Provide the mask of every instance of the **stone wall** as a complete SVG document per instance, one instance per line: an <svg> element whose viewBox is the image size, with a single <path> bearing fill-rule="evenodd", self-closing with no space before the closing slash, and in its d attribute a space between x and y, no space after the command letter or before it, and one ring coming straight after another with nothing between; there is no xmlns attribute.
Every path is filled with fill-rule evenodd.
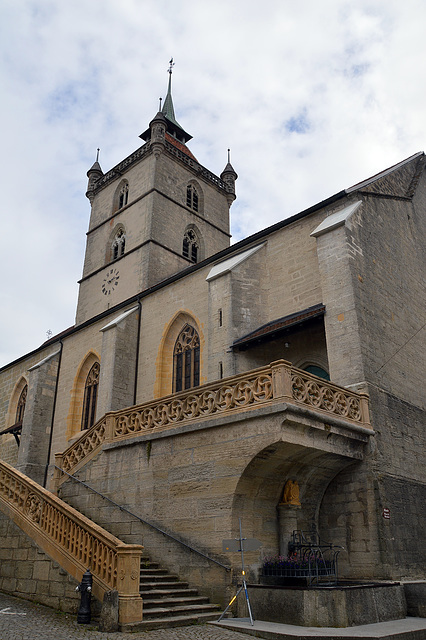
<svg viewBox="0 0 426 640"><path fill-rule="evenodd" d="M126 542L143 544L148 555L199 588L216 602L225 602L231 580L239 578L239 554L223 554L222 541L238 535L238 521L241 516L245 536L258 538L262 543L262 550L247 553L246 561L251 575L256 576L263 556L279 552L279 528L277 510L287 478L298 479L301 489L300 499L302 506L297 515L298 528L305 528L317 517L318 505L332 478L343 468L360 457L367 437L357 433L348 439L347 432L329 424L325 430L323 422L306 411L295 413L286 404L253 410L176 427L171 430L148 433L126 441L105 445L105 450L76 473L77 478L154 525L233 569L231 573L146 526L136 522L73 480L65 481L60 488L60 497Z"/></svg>
<svg viewBox="0 0 426 640"><path fill-rule="evenodd" d="M63 611L74 613L78 611L80 598L75 589L78 582L70 576L33 543L31 539L16 525L0 511L0 590L22 598L34 601L54 608Z"/></svg>
<svg viewBox="0 0 426 640"><path fill-rule="evenodd" d="M48 356L58 350L59 343L43 348L2 368L0 372L0 431L12 426L15 422L17 404L20 393L25 383L29 382L29 370ZM9 464L16 465L18 458L18 447L13 435L5 435L0 437L0 458ZM47 425L50 430L50 423Z"/></svg>

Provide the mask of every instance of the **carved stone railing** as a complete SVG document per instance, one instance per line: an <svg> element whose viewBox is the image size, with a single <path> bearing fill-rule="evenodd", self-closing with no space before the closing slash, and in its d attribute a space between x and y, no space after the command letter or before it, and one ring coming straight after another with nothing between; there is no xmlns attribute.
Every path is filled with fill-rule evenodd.
<svg viewBox="0 0 426 640"><path fill-rule="evenodd" d="M367 394L354 392L321 379L314 375L295 368L283 359L263 367L149 402L107 414L86 432L62 454L57 454L55 463L58 468L55 473L55 486L65 478L60 469L72 473L97 454L103 443L119 441L150 432L174 428L179 425L227 414L244 412L269 404L283 402L304 407L328 416L332 416L370 430Z"/></svg>
<svg viewBox="0 0 426 640"><path fill-rule="evenodd" d="M13 521L51 558L55 561L72 576L79 581L88 567L93 575L93 592L96 598L102 602L104 593L110 590L117 590L119 594L119 620L122 624L142 621L142 600L139 594L139 581L140 563L143 547L139 545L127 545L97 525L23 474L6 463L0 461L0 509Z"/></svg>

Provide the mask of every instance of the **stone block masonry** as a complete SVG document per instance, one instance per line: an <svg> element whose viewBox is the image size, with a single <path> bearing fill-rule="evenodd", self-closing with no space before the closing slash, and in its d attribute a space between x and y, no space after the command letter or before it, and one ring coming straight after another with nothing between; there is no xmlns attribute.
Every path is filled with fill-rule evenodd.
<svg viewBox="0 0 426 640"><path fill-rule="evenodd" d="M1 541L0 554L0 590L19 597L46 605L61 611L72 613L76 613L81 599L75 589L78 582L73 578L46 554L15 524L6 516L0 512L0 537ZM95 610L100 608L95 603Z"/></svg>

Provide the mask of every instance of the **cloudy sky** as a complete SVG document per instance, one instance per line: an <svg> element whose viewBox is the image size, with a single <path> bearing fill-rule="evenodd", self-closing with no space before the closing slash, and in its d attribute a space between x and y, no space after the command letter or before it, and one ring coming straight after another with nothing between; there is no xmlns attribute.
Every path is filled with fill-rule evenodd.
<svg viewBox="0 0 426 640"><path fill-rule="evenodd" d="M2 148L1 265L0 366L41 345L50 330L54 335L73 324L90 209L86 195L86 172L101 147L100 163L105 172L142 144L138 137L158 110L158 98L166 95L168 60L174 56L173 97L177 120L195 138L188 144L200 163L219 175L226 163L228 146L238 178L237 199L231 210L234 241L304 209L426 148L426 37L426 1L417 0L214 0L2 0L0 10L1 144Z"/></svg>

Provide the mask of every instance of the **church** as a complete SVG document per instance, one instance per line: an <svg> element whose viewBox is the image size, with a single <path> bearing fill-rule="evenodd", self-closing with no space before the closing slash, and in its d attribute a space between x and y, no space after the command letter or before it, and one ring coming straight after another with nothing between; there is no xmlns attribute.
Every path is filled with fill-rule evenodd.
<svg viewBox="0 0 426 640"><path fill-rule="evenodd" d="M236 195L237 174L229 160L219 177L200 164L188 147L191 137L176 120L169 73L168 91L162 106L141 136L142 146L104 174L97 158L87 174L91 211L74 325L0 370L0 525L3 553L0 589L64 609L71 587L59 587L60 580L79 581L89 565L97 599L112 589L119 592L120 621L123 626L147 618L149 594L138 588L140 558L153 573L157 562L223 608L234 593L241 575L240 554L226 551L222 541L238 538L240 522L245 537L257 539L262 546L245 554L247 580L258 585L266 557L286 556L295 532L310 532L339 548L339 577L350 580L397 583L400 610L426 616L419 594L425 590L425 485L425 386L419 380L425 367L425 275L426 177L424 152L419 152L389 168L231 246L229 212ZM35 562L56 562L56 595L34 573L23 578L15 540Z"/></svg>

